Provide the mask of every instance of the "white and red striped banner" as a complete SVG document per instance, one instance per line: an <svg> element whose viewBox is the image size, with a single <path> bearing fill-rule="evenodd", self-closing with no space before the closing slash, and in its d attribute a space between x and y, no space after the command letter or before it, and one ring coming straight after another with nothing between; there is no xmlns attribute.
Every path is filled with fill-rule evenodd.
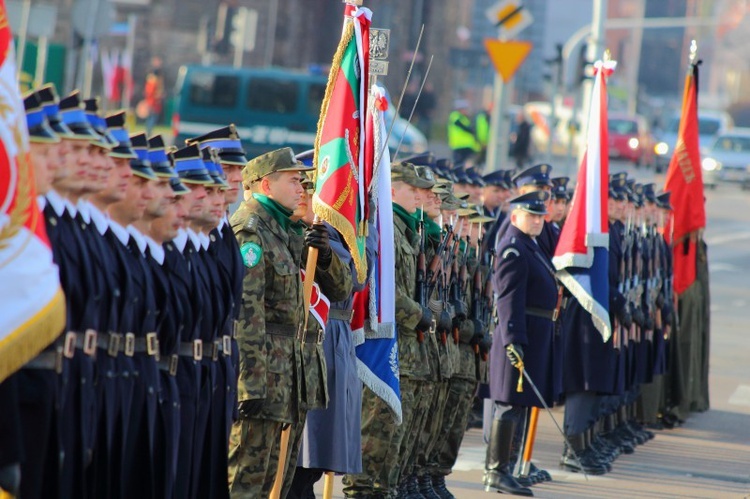
<svg viewBox="0 0 750 499"><path fill-rule="evenodd" d="M24 109L16 77L15 53L5 3L0 0L0 383L52 342L63 329L65 320L65 304L59 281L59 273L52 260L52 253L36 198L33 179L33 167L30 163L28 137Z"/></svg>
<svg viewBox="0 0 750 499"><path fill-rule="evenodd" d="M325 329L328 319L330 307L330 300L322 293L318 284L314 282L312 288L311 301L309 311L323 329ZM300 269L301 279L303 283L305 280L305 270Z"/></svg>

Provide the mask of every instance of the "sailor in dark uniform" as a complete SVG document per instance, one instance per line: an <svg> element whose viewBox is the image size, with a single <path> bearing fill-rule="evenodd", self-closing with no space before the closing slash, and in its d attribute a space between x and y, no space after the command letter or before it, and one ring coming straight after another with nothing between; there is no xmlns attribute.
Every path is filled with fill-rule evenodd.
<svg viewBox="0 0 750 499"><path fill-rule="evenodd" d="M485 226L486 231L482 241L482 251L483 253L495 248L497 242L496 237L499 229L503 222L507 217L507 201L513 194L514 185L511 179L511 170L499 170L483 176L483 179L486 185L483 188L483 201L484 215L488 216L493 218L493 222L488 222Z"/></svg>
<svg viewBox="0 0 750 499"><path fill-rule="evenodd" d="M159 387L156 359L158 355L158 338L156 332L159 312L157 308L152 274L147 261L147 242L142 232L132 225L144 217L146 208L156 195L156 176L148 162L147 140L144 134L130 136L130 143L138 158L129 160L133 176L129 178L125 194L122 200L112 204L107 208L111 219L110 228L122 246L118 251L125 271L131 276L129 294L134 295L131 310L133 318L123 340L122 348L132 367L129 376L132 389L129 414L126 421L126 434L123 451L123 465L122 494L126 497L150 497L154 496L153 450Z"/></svg>
<svg viewBox="0 0 750 499"><path fill-rule="evenodd" d="M485 468L485 490L493 489L519 495L533 496L530 489L522 487L512 475L511 453L517 425L523 418L527 408L543 406L533 391L528 388L519 393L517 389L521 374L518 368L522 362L548 406L556 400L555 380L562 374L553 372L554 337L554 322L557 316L558 290L554 270L536 240L542 230L549 193L542 191L534 191L519 196L511 200L510 226L498 245L498 256L493 282L496 295L497 315L500 319L494 333L490 366L490 394L496 405L490 435Z"/></svg>

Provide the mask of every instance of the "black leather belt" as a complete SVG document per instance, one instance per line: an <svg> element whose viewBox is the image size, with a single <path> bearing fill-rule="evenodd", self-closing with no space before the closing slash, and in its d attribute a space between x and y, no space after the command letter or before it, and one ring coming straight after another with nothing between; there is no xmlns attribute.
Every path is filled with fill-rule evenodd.
<svg viewBox="0 0 750 499"><path fill-rule="evenodd" d="M134 339L133 350L134 353L145 353L149 356L158 357L159 353L159 342L156 332L148 332L145 337L139 337Z"/></svg>
<svg viewBox="0 0 750 499"><path fill-rule="evenodd" d="M265 323L265 330L266 334L285 337L295 337L298 332L298 326L287 324ZM301 328L300 324L299 328Z"/></svg>
<svg viewBox="0 0 750 499"><path fill-rule="evenodd" d="M526 314L533 316L544 318L554 322L557 318L558 313L557 310L550 310L542 309L534 307L525 307Z"/></svg>
<svg viewBox="0 0 750 499"><path fill-rule="evenodd" d="M109 333L102 333L97 336L96 346L100 349L105 350L109 356L116 358L120 349L120 345L123 340L123 335L117 333L111 332Z"/></svg>
<svg viewBox="0 0 750 499"><path fill-rule="evenodd" d="M220 353L226 356L230 356L232 352L231 336L225 335L220 338L216 339L211 343L204 344L204 355L214 361L217 361Z"/></svg>
<svg viewBox="0 0 750 499"><path fill-rule="evenodd" d="M322 344L324 336L324 331L322 327L316 322L316 326L317 334L313 334L309 331L306 333L304 342L307 344ZM309 319L312 320L314 319Z"/></svg>
<svg viewBox="0 0 750 499"><path fill-rule="evenodd" d="M179 357L176 353L159 359L157 363L159 369L166 372L171 376L175 376L177 371Z"/></svg>
<svg viewBox="0 0 750 499"><path fill-rule="evenodd" d="M328 318L331 319L340 320L344 321L351 322L353 315L353 308L343 309L338 309L330 308L329 311Z"/></svg>
<svg viewBox="0 0 750 499"><path fill-rule="evenodd" d="M62 372L63 360L63 348L59 348L55 351L44 351L32 359L23 366L24 368L33 369L53 370L58 374Z"/></svg>
<svg viewBox="0 0 750 499"><path fill-rule="evenodd" d="M203 354L203 343L201 339L197 339L190 342L182 342L179 344L178 353L179 356L192 358L193 360L198 361L202 360Z"/></svg>
<svg viewBox="0 0 750 499"><path fill-rule="evenodd" d="M97 332L92 329L88 329L83 333L72 331L66 332L65 337L63 351L63 355L67 358L72 358L74 355L74 350L77 349L82 350L84 354L94 357L95 356L97 341Z"/></svg>

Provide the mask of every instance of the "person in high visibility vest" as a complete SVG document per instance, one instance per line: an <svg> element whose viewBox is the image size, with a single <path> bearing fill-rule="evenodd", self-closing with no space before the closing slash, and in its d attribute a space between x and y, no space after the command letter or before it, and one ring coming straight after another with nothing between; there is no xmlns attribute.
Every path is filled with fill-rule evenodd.
<svg viewBox="0 0 750 499"><path fill-rule="evenodd" d="M475 118L475 125L476 137L480 148L480 152L478 160L480 164L485 162L487 147L488 147L490 132L490 117L489 110L485 109L482 109Z"/></svg>
<svg viewBox="0 0 750 499"><path fill-rule="evenodd" d="M468 115L469 107L469 102L463 99L455 100L454 111L450 112L447 128L448 144L453 152L453 158L456 163L460 163L465 161L472 156L481 152L481 147L477 139L475 130Z"/></svg>

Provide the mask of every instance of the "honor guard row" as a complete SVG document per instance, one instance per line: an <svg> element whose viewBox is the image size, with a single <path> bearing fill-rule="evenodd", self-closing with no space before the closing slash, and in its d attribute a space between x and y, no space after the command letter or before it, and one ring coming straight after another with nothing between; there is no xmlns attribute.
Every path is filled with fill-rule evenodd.
<svg viewBox="0 0 750 499"><path fill-rule="evenodd" d="M24 99L37 192L66 300L67 323L56 342L21 369L24 399L19 408L24 451L21 468L20 497L38 497L227 497L227 450L231 422L235 418L238 356L235 334L240 310L244 265L227 217L228 206L236 201L246 160L234 126L226 127L190 141L184 148L166 150L163 137L128 133L124 111L102 116L96 99L81 99L77 91L59 100L52 85L28 93Z"/></svg>

